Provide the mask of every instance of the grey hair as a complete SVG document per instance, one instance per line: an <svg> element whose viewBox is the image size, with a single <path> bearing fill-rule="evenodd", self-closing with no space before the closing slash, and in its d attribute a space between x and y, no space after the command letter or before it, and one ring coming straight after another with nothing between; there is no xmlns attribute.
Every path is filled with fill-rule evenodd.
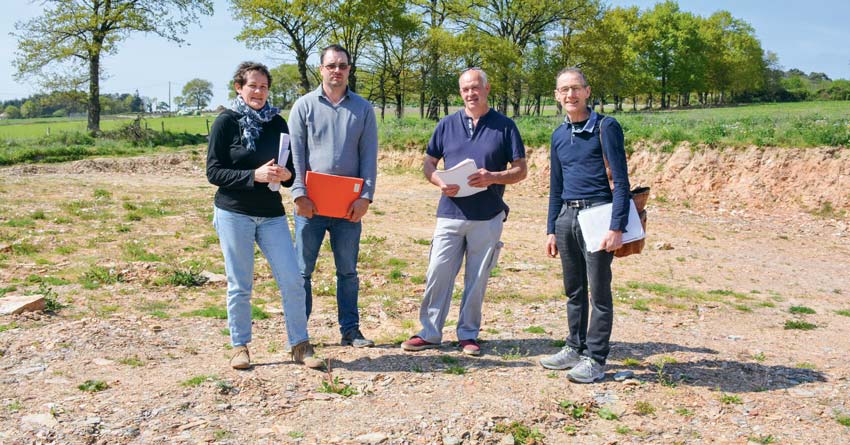
<svg viewBox="0 0 850 445"><path fill-rule="evenodd" d="M556 77L556 81L564 74L569 73L573 73L581 77L583 84L582 86L587 87L588 85L587 79L581 69L577 67L568 67L559 71Z"/></svg>
<svg viewBox="0 0 850 445"><path fill-rule="evenodd" d="M485 86L489 85L489 82L486 74L481 68L475 67L470 67L463 71L459 77L459 81L460 83L460 78L465 74L471 71L474 71L478 73L481 78L483 85L481 86Z"/></svg>

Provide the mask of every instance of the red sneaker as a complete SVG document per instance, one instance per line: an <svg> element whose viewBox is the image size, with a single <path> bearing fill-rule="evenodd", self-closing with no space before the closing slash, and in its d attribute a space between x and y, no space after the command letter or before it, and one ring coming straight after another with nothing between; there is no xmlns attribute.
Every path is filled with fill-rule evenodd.
<svg viewBox="0 0 850 445"><path fill-rule="evenodd" d="M426 341L420 337L414 336L401 344L401 348L406 351L420 351L425 349L438 348L440 345L436 343L431 343Z"/></svg>
<svg viewBox="0 0 850 445"><path fill-rule="evenodd" d="M479 345L475 339L471 339L467 340L461 340L460 345L463 353L468 355L477 356L481 354L481 349Z"/></svg>

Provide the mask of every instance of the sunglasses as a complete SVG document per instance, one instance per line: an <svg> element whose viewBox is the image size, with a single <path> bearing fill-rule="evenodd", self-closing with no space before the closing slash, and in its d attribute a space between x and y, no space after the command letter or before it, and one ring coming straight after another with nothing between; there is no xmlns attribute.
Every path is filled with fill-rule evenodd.
<svg viewBox="0 0 850 445"><path fill-rule="evenodd" d="M331 70L331 71L336 69L343 70L347 69L350 65L346 63L340 63L336 64L330 63L332 64L327 64L323 65L326 69Z"/></svg>

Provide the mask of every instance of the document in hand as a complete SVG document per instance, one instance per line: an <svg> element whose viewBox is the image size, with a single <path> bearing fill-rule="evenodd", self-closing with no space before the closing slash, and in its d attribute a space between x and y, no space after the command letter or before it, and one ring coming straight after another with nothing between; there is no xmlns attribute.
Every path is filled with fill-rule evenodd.
<svg viewBox="0 0 850 445"><path fill-rule="evenodd" d="M592 253L601 250L601 243L610 226L612 210L613 204L609 203L580 210L578 215L578 219L586 246L587 251ZM645 237L645 233L641 223L633 200L630 199L629 204L630 208L627 226L623 233L622 242L625 243L641 239Z"/></svg>
<svg viewBox="0 0 850 445"><path fill-rule="evenodd" d="M289 148L290 136L285 133L281 133L279 143L279 154L277 160L277 164L285 167L287 163L289 156L290 152ZM267 185L273 191L278 191L280 188L280 182L272 182Z"/></svg>
<svg viewBox="0 0 850 445"><path fill-rule="evenodd" d="M466 197L480 192L486 190L486 187L477 187L469 186L467 178L478 171L475 161L471 159L466 159L448 170L439 170L435 173L445 184L450 185L455 184L461 186L455 197Z"/></svg>
<svg viewBox="0 0 850 445"><path fill-rule="evenodd" d="M340 218L344 218L353 202L360 197L364 181L362 178L340 176L307 171L305 181L308 198L315 204L318 215Z"/></svg>

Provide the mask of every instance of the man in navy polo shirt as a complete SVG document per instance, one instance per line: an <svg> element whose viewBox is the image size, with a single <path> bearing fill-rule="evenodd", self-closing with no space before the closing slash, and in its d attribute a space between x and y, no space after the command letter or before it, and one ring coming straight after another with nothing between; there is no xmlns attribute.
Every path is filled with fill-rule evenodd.
<svg viewBox="0 0 850 445"><path fill-rule="evenodd" d="M503 200L505 185L519 182L526 177L527 169L524 145L515 123L510 119L489 107L487 99L490 89L486 74L480 68L470 68L461 74L459 81L460 94L464 102L464 109L441 120L438 124L427 147L423 170L425 177L443 192L437 210L437 222L433 238L423 301L420 312L421 332L401 344L404 351L415 351L439 347L442 339L442 330L451 302L455 279L465 255L466 261L464 286L456 332L463 352L470 355L481 354L477 339L480 330L483 298L490 272L496 265L501 247L500 237L509 209ZM435 174L439 160L443 158L445 167L449 169L468 158L474 160L479 169L468 178L468 185L487 189L466 197L455 197L461 187L457 184L446 184Z"/></svg>
<svg viewBox="0 0 850 445"><path fill-rule="evenodd" d="M541 359L539 364L548 369L570 369L566 377L575 382L590 383L604 378L604 366L608 355L613 319L613 308L611 288L613 252L622 245L622 233L628 223L629 195L630 189L622 129L615 119L599 115L588 107L587 101L590 96L590 88L583 73L577 68L566 68L557 75L555 96L566 112L566 119L553 133L551 140L550 169L550 189L547 228L546 253L553 258L560 253L567 304L569 334L563 349L554 355ZM593 253L587 251L577 217L579 210L613 201L612 215L607 234L603 239L599 250ZM606 172L606 158L610 167L613 184L613 193Z"/></svg>

